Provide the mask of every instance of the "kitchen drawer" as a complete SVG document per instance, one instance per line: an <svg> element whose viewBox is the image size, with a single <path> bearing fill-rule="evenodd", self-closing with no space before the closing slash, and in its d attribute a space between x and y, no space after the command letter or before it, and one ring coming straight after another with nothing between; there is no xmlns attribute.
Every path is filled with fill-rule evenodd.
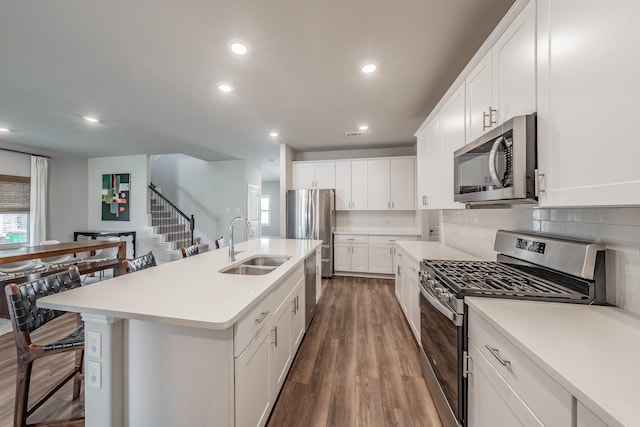
<svg viewBox="0 0 640 427"><path fill-rule="evenodd" d="M334 243L341 244L368 244L369 235L345 235L339 234L334 236Z"/></svg>
<svg viewBox="0 0 640 427"><path fill-rule="evenodd" d="M469 399L468 404L468 427L482 427L495 425L496 421L499 420L499 425L513 427L520 426L535 427L544 427L541 422L514 391L498 373L475 345L470 341L468 352L472 360L470 368L472 372L468 380Z"/></svg>
<svg viewBox="0 0 640 427"><path fill-rule="evenodd" d="M287 298L291 293L299 282L304 276L304 269L303 265L300 265L289 275L287 279L273 291L272 295L272 299L274 307L274 311L277 311L284 302L287 302Z"/></svg>
<svg viewBox="0 0 640 427"><path fill-rule="evenodd" d="M546 425L571 425L572 419L572 396L537 365L473 310L470 307L468 321L468 338L477 348L509 386L514 390L537 417ZM493 354L488 347L494 349ZM504 363L497 358L500 357Z"/></svg>
<svg viewBox="0 0 640 427"><path fill-rule="evenodd" d="M274 293L271 293L259 303L244 317L235 324L234 329L234 354L236 357L240 355L246 347L264 326L268 324L273 314L275 307Z"/></svg>

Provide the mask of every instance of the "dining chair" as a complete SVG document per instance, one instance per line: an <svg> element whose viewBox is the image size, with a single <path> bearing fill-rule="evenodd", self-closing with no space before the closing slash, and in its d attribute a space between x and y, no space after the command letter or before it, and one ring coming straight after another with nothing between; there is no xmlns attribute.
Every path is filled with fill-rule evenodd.
<svg viewBox="0 0 640 427"><path fill-rule="evenodd" d="M14 414L14 426L27 426L27 419L65 384L74 378L73 399L77 399L80 394L80 384L83 378L82 371L84 348L84 330L79 314L77 318L77 328L64 337L53 342L41 343L32 342L31 334L38 329L66 312L37 307L37 300L46 296L76 288L81 286L80 276L76 266L71 266L68 271L44 277L28 283L6 285L5 291L17 352L17 372ZM34 361L44 357L70 351L75 352L74 368L69 370L60 378L29 408L29 391ZM40 425L54 425L77 426L84 425L84 417L36 424ZM48 371L44 376L49 376Z"/></svg>
<svg viewBox="0 0 640 427"><path fill-rule="evenodd" d="M45 269L44 265L33 260L28 260L24 261L20 261L0 264L0 274L1 280L9 280L28 275Z"/></svg>
<svg viewBox="0 0 640 427"><path fill-rule="evenodd" d="M62 254L64 255L41 258L40 261L45 265L47 269L50 269L58 267L63 267L71 265L81 261L81 258L77 257L74 257L70 254ZM57 240L48 240L40 242L41 246L57 244L60 244L61 242Z"/></svg>
<svg viewBox="0 0 640 427"><path fill-rule="evenodd" d="M182 258L190 257L191 256L198 255L199 253L199 246L196 244L190 246L181 248Z"/></svg>
<svg viewBox="0 0 640 427"><path fill-rule="evenodd" d="M149 251L149 253L131 260L124 260L122 264L123 266L123 273L126 274L153 267L157 266L156 258L155 257L153 251Z"/></svg>
<svg viewBox="0 0 640 427"><path fill-rule="evenodd" d="M94 263L108 261L117 258L119 249L117 246L112 248L108 248L96 250L95 254L82 259L82 262ZM105 240L109 241L120 241L120 237L113 236ZM100 270L100 280L102 280L104 276L104 270Z"/></svg>

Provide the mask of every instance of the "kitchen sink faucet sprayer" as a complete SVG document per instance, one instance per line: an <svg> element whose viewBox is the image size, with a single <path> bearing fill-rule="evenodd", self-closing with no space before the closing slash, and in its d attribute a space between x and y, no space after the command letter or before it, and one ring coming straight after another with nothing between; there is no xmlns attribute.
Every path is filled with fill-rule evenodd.
<svg viewBox="0 0 640 427"><path fill-rule="evenodd" d="M249 238L253 237L254 233L250 223L248 219L244 217L238 216L231 220L229 227L229 260L231 262L235 261L235 256L238 252L234 250L235 239L234 238L234 226L236 222L240 221L244 221L247 226L247 233Z"/></svg>

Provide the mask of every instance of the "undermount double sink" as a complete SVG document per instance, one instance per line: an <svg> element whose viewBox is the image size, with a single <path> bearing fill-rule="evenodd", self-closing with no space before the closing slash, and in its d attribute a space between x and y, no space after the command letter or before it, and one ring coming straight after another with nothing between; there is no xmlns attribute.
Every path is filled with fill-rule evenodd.
<svg viewBox="0 0 640 427"><path fill-rule="evenodd" d="M240 263L221 269L219 273L245 275L264 275L271 272L291 258L288 256L272 256L259 255L246 259Z"/></svg>

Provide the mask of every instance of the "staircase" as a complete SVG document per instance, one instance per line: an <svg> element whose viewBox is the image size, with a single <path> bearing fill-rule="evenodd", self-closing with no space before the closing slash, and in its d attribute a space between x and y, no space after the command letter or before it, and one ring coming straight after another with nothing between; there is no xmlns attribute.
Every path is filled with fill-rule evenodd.
<svg viewBox="0 0 640 427"><path fill-rule="evenodd" d="M200 244L200 238L194 238L193 233L195 226L195 221L192 214L190 218L182 212L172 203L162 196L153 184L151 184L149 194L150 212L147 220L150 230L151 235L148 239L149 250L153 250L158 262L168 262L182 258L180 249L194 244L198 244L201 253L208 250L208 245L204 244Z"/></svg>

